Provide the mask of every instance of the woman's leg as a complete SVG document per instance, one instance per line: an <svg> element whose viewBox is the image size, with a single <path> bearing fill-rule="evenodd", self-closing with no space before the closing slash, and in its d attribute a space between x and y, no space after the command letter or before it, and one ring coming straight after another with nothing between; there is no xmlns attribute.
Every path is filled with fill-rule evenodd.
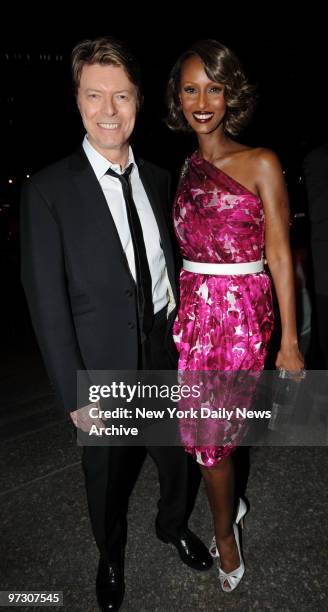
<svg viewBox="0 0 328 612"><path fill-rule="evenodd" d="M234 469L231 455L222 459L216 466L208 467L200 466L206 485L207 494L213 516L215 534L217 545L220 555L220 565L223 571L228 573L240 566L240 560L232 528L234 513Z"/></svg>

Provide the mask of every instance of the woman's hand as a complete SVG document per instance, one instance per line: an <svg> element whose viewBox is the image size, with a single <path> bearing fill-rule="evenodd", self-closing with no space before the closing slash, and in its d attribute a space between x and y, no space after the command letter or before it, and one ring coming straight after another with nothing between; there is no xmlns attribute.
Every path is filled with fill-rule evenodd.
<svg viewBox="0 0 328 612"><path fill-rule="evenodd" d="M284 369L290 372L303 372L304 368L304 359L299 349L297 342L293 342L295 343L282 344L278 353L275 364L278 369Z"/></svg>

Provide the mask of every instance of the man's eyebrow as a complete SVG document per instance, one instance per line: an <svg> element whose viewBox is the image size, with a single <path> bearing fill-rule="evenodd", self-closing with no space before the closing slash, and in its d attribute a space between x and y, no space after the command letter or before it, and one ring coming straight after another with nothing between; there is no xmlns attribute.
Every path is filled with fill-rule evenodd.
<svg viewBox="0 0 328 612"><path fill-rule="evenodd" d="M90 87L86 88L87 93L88 92L92 91L94 92L103 93L103 90L100 90L94 87ZM128 88L122 88L124 89L116 90L115 89L114 93L120 93L125 92L129 93L132 89Z"/></svg>

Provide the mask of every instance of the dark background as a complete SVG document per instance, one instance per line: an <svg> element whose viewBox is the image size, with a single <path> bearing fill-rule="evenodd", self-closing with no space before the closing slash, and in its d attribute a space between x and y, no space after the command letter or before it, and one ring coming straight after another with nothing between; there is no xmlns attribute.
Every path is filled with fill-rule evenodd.
<svg viewBox="0 0 328 612"><path fill-rule="evenodd" d="M72 94L69 59L72 48L80 39L110 34L122 38L131 46L144 68L145 104L138 121L133 145L140 154L172 170L176 178L185 155L195 148L195 141L171 134L162 123L165 115L164 92L169 71L178 55L197 38L213 37L229 46L241 57L251 80L259 85L260 105L252 124L242 137L245 143L273 148L281 158L289 188L293 223L291 234L295 253L307 249L306 200L301 175L301 162L307 151L327 138L327 20L312 2L302 6L272 3L248 4L243 11L237 3L208 2L190 4L149 4L145 9L140 3L133 9L122 0L114 10L112 4L45 3L33 11L33 6L1 5L0 24L0 379L0 428L1 498L3 553L0 559L2 583L14 591L64 589L65 610L95 609L94 588L97 554L88 525L79 451L68 424L56 423L55 398L47 378L35 342L19 277L18 203L22 177L62 157L81 143L83 132ZM175 564L175 555L156 542L152 531L158 487L156 470L148 462L130 507L127 564L128 584L127 609L156 609L160 600L166 609L201 609L204 597L210 610L225 609L326 610L326 581L321 567L326 544L322 525L326 519L327 473L324 448L252 448L248 494L252 510L246 540L247 579L230 604L220 599L215 579L188 575ZM191 527L206 542L212 537L210 519L201 494ZM249 458L242 454L237 478L242 481L249 468ZM321 408L326 415L326 397Z"/></svg>
<svg viewBox="0 0 328 612"><path fill-rule="evenodd" d="M327 109L328 105L326 32L320 32L324 17L308 6L304 12L298 8L287 21L286 10L276 5L264 5L252 14L242 14L237 6L224 13L211 4L190 5L180 17L176 15L177 5L150 5L144 11L122 3L121 7L100 6L70 7L74 15L68 23L65 9L48 5L34 15L17 8L12 10L13 15L3 18L0 46L1 89L0 98L0 125L2 160L0 174L0 216L1 282L5 297L1 301L1 334L10 344L21 338L29 320L19 280L19 233L18 214L21 183L25 176L68 154L81 143L84 133L72 92L70 69L70 53L75 44L82 39L111 34L126 41L141 63L143 70L145 102L139 116L132 144L139 154L171 170L176 180L185 156L197 146L194 138L171 133L165 126L165 90L169 72L178 55L199 38L215 38L233 49L242 61L251 82L258 85L259 105L251 125L240 138L249 145L270 147L280 156L289 190L293 224L291 233L294 246L305 246L307 241L306 200L301 170L302 161L306 152L326 139L328 134Z"/></svg>
<svg viewBox="0 0 328 612"><path fill-rule="evenodd" d="M62 23L58 14L40 20L39 25L28 23L19 33L11 26L7 32L4 26L0 42L1 90L1 133L5 164L1 171L16 173L20 170L35 170L70 152L81 140L83 133L72 93L70 74L70 51L80 39L109 34L125 39L143 66L145 103L140 116L135 140L139 151L174 170L178 151L188 148L190 144L168 131L163 124L165 113L165 87L170 69L179 54L198 38L216 38L233 49L242 61L251 81L258 85L260 97L259 107L251 127L242 137L250 144L273 147L281 157L284 164L296 165L306 148L327 136L327 63L326 36L320 34L320 14L312 28L310 20L274 23L277 7L270 16L270 5L261 8L264 14L257 25L250 18L244 22L243 17L220 20L220 12L216 13L200 5L198 10L201 15L208 13L207 21L210 25L203 25L204 19L197 19L197 9L190 25L183 19L168 18L169 11L153 6L147 16L148 26L140 14L132 13L127 5L122 5L122 15L111 16L113 10L107 9L108 18L80 18L70 26L63 15Z"/></svg>

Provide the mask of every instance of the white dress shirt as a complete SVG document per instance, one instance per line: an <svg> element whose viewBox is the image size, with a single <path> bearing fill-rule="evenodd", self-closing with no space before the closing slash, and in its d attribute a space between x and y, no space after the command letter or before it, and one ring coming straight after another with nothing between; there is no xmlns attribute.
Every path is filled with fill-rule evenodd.
<svg viewBox="0 0 328 612"><path fill-rule="evenodd" d="M152 282L152 292L154 308L154 313L158 312L168 304L169 298L169 286L166 265L163 251L160 245L160 236L156 220L151 206L139 175L138 167L135 162L131 147L130 146L127 166L133 163L133 168L130 175L131 186L134 200L141 223ZM110 168L117 173L122 174L120 164L113 164L93 148L86 135L83 142L83 148L101 186L118 233L132 275L136 282L136 274L134 252L128 221L126 207L121 184L118 178L105 173Z"/></svg>

